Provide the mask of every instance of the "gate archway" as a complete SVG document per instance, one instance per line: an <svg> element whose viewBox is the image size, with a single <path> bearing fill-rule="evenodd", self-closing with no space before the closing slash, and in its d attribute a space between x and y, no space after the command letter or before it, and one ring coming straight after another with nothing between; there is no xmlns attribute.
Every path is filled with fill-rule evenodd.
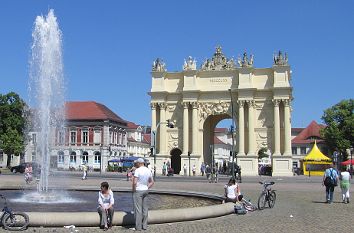
<svg viewBox="0 0 354 233"><path fill-rule="evenodd" d="M180 149L176 148L172 150L171 149L170 155L171 153L171 168L174 170L174 174L179 174L181 170L181 155L182 153Z"/></svg>

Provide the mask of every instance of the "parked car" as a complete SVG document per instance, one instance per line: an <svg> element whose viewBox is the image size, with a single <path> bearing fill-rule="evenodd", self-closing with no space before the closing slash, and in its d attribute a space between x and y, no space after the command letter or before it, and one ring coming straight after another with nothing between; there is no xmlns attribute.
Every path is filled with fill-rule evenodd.
<svg viewBox="0 0 354 233"><path fill-rule="evenodd" d="M24 173L25 169L27 165L27 164L31 164L32 166L32 170L34 175L40 174L40 165L34 162L24 162L26 163L22 163L16 166L11 167L10 170L13 173L18 173L16 172Z"/></svg>

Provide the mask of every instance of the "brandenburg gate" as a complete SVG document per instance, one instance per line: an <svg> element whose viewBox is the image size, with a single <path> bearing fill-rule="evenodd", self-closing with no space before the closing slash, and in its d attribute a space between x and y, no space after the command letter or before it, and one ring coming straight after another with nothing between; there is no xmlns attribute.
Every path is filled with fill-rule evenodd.
<svg viewBox="0 0 354 233"><path fill-rule="evenodd" d="M212 159L210 146L213 142L215 126L223 119L233 119L236 126L234 133L237 164L241 166L243 175L258 176L258 152L262 147L270 151L274 176L292 176L291 125L291 104L292 98L291 75L287 54L280 51L273 55L273 65L269 68L254 68L254 56L245 53L235 61L226 57L222 52L221 47L217 47L211 59L206 59L198 69L196 60L189 56L184 62L183 70L179 72L167 72L165 63L159 58L154 61L152 69L152 87L149 93L151 97L152 131L156 132L156 164L157 172L160 173L164 162L169 161L177 174L181 169L181 164L187 164L195 165L198 173L201 163L211 164ZM175 123L174 129L166 126L167 118Z"/></svg>

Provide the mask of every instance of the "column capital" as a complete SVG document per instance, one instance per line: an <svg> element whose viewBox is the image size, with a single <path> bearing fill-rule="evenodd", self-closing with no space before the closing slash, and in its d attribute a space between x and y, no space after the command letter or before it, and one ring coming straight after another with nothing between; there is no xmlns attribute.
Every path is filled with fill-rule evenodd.
<svg viewBox="0 0 354 233"><path fill-rule="evenodd" d="M246 104L247 103L249 107L255 107L255 100L246 100Z"/></svg>
<svg viewBox="0 0 354 233"><path fill-rule="evenodd" d="M182 102L181 104L185 110L186 109L189 107L190 103L191 102Z"/></svg>
<svg viewBox="0 0 354 233"><path fill-rule="evenodd" d="M194 102L190 102L191 106L192 104L193 109L197 109L198 108L198 104L200 104L196 101Z"/></svg>
<svg viewBox="0 0 354 233"><path fill-rule="evenodd" d="M282 101L285 107L289 107L291 102L289 99L283 99Z"/></svg>
<svg viewBox="0 0 354 233"><path fill-rule="evenodd" d="M158 105L160 109L166 109L167 105L165 102L161 102L156 104Z"/></svg>
<svg viewBox="0 0 354 233"><path fill-rule="evenodd" d="M279 99L273 99L272 101L274 105L274 107L278 107L280 102L282 101Z"/></svg>
<svg viewBox="0 0 354 233"><path fill-rule="evenodd" d="M153 102L151 102L150 105L151 109L156 109L157 105L157 103Z"/></svg>
<svg viewBox="0 0 354 233"><path fill-rule="evenodd" d="M237 102L239 106L240 107L244 107L245 101L246 100L238 100Z"/></svg>

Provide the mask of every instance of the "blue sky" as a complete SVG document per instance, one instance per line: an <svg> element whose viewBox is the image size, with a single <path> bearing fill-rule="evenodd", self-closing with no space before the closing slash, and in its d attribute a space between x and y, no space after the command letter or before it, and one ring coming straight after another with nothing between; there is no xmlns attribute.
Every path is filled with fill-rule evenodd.
<svg viewBox="0 0 354 233"><path fill-rule="evenodd" d="M255 68L272 67L272 53L280 49L288 52L292 72L293 98L292 127L305 127L314 119L320 122L323 110L343 100L354 97L354 72L350 69L354 68L354 1L297 0L291 1L231 1L206 1L189 0L167 1L105 1L71 0L52 1L28 0L24 1L12 0L1 0L0 5L0 27L1 31L0 50L0 94L14 91L20 94L23 99L27 100L27 90L31 36L34 20L37 15L46 15L49 8L53 8L63 34L64 62L65 77L67 84L68 100L92 100L105 104L124 119L140 124L151 124L151 118L148 92L151 87L151 63L157 57L163 58L169 71L181 70L183 59L190 55L196 58L199 66L201 61L212 56L215 46L220 44L227 57L237 56L245 50L255 55Z"/></svg>

